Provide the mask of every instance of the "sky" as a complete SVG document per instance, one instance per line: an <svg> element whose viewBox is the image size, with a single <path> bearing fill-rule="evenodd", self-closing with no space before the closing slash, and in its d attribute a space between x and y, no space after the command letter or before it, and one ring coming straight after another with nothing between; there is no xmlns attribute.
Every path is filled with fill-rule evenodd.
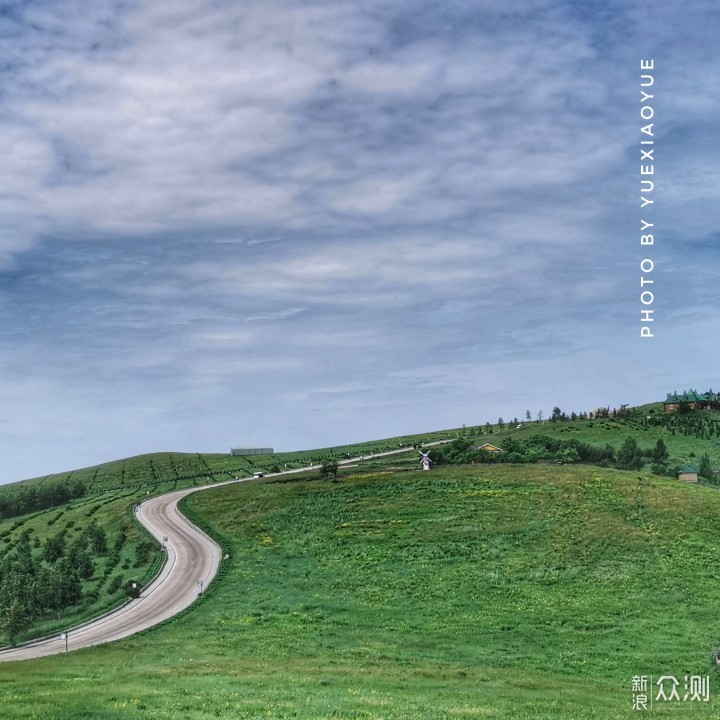
<svg viewBox="0 0 720 720"><path fill-rule="evenodd" d="M294 450L519 418L558 406L568 412L662 400L669 391L720 389L717 273L720 227L719 178L720 11L705 2L419 0L92 0L6 0L0 4L0 223L0 482L9 482L149 452L229 452L230 446L255 445ZM641 92L642 59L653 59L652 117L654 203L640 209ZM640 276L653 280L653 338L641 338ZM640 246L640 219L654 222L655 246Z"/></svg>

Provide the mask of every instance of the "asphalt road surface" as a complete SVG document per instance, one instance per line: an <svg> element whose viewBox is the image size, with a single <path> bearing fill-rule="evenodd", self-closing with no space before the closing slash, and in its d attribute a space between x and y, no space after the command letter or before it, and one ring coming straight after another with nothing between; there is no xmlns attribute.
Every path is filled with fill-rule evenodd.
<svg viewBox="0 0 720 720"><path fill-rule="evenodd" d="M215 576L222 561L220 547L206 534L190 522L178 509L178 501L191 493L251 479L243 478L224 483L219 483L176 491L153 498L142 503L136 512L137 518L166 549L167 559L160 573L142 592L140 596L120 608L68 631L64 637L60 634L0 651L0 662L41 657L119 640L151 627L179 613L193 603ZM409 452L412 448L401 449L339 461L341 466L364 460ZM319 464L275 474L280 475L295 474L319 468ZM425 448L450 441L426 443Z"/></svg>
<svg viewBox="0 0 720 720"><path fill-rule="evenodd" d="M197 599L200 589L197 583L202 581L204 589L216 574L221 560L221 549L215 542L182 515L177 506L178 500L199 488L189 488L153 498L143 503L137 513L138 520L145 525L162 545L164 537L167 559L159 575L142 592L139 598L108 614L69 631L66 638L56 636L0 652L0 661L28 659L64 652L72 650L122 639L148 628L180 612Z"/></svg>

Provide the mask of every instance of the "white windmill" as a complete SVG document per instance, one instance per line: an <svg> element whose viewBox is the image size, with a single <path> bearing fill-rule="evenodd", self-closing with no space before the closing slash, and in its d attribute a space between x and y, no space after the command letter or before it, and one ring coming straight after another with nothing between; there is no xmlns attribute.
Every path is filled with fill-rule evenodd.
<svg viewBox="0 0 720 720"><path fill-rule="evenodd" d="M431 461L429 457L430 451L424 453L420 451L421 458L420 461L422 465L422 470L426 471L430 470Z"/></svg>

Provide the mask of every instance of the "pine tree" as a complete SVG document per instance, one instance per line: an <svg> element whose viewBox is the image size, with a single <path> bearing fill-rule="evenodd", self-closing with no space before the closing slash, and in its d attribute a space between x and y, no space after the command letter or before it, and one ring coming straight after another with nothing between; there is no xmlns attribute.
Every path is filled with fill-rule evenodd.
<svg viewBox="0 0 720 720"><path fill-rule="evenodd" d="M706 454L702 454L698 471L698 475L702 477L711 482L715 481L715 476L711 466L709 456Z"/></svg>
<svg viewBox="0 0 720 720"><path fill-rule="evenodd" d="M94 554L103 555L107 552L107 537L105 531L97 523L97 521L93 521L93 523L87 528L86 533Z"/></svg>
<svg viewBox="0 0 720 720"><path fill-rule="evenodd" d="M652 453L652 459L655 463L662 464L666 463L669 458L669 453L665 444L662 438L659 438L654 449Z"/></svg>
<svg viewBox="0 0 720 720"><path fill-rule="evenodd" d="M618 452L616 465L618 469L633 470L640 470L643 466L643 460L641 452L635 440L630 437L626 439Z"/></svg>

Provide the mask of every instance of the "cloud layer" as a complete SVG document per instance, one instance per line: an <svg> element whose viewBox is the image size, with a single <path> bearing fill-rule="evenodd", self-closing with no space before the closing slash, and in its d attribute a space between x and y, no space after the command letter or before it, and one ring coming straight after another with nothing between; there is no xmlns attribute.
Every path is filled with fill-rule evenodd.
<svg viewBox="0 0 720 720"><path fill-rule="evenodd" d="M6 59L2 74L0 201L0 380L6 411L0 443L7 459L5 481L152 450L218 450L253 442L289 449L517 416L559 403L569 409L652 400L675 384L717 384L711 354L681 359L671 352L681 327L685 337L705 337L708 308L717 296L710 269L717 245L716 172L717 61L710 42L718 23L710 4L685 8L527 0L508 10L489 2L199 2L65 2L11 3L0 20ZM652 345L638 343L638 207L639 59L650 54L657 62L658 221L664 231L655 258L661 332Z"/></svg>

